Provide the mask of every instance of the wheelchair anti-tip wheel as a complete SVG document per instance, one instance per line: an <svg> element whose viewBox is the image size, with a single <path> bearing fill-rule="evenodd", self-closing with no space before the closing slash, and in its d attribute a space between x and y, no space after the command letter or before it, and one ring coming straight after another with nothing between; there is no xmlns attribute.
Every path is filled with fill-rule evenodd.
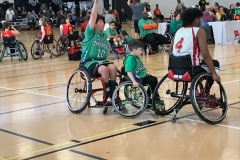
<svg viewBox="0 0 240 160"><path fill-rule="evenodd" d="M125 118L134 118L140 116L146 109L148 102L148 98L147 93L145 89L142 85L139 84L139 87L134 87L131 81L125 81L118 85L114 91L112 97L116 97L114 98L112 98L112 104L116 112L121 116Z"/></svg>
<svg viewBox="0 0 240 160"><path fill-rule="evenodd" d="M166 74L158 83L154 91L153 96L153 107L154 109L156 114L162 116L167 115L173 112L173 110L179 106L181 102L182 98L175 97L173 96L174 94L176 95L178 94L185 95L187 90L187 82L180 82L174 81L168 78L168 74Z"/></svg>
<svg viewBox="0 0 240 160"><path fill-rule="evenodd" d="M44 51L44 48L43 43L41 43L38 39L34 41L31 47L31 54L34 60L35 59L39 59L42 55Z"/></svg>
<svg viewBox="0 0 240 160"><path fill-rule="evenodd" d="M221 83L219 82L213 81L211 74L207 73L200 73L194 77L191 84L190 97L193 108L200 119L209 124L217 124L221 122L225 117L227 113L228 107L227 98L226 93Z"/></svg>
<svg viewBox="0 0 240 160"><path fill-rule="evenodd" d="M91 79L87 69L83 67L80 67L73 72L68 81L67 87L66 90L66 100L68 107L70 111L77 114L82 112L88 105L90 101L90 99L92 87Z"/></svg>

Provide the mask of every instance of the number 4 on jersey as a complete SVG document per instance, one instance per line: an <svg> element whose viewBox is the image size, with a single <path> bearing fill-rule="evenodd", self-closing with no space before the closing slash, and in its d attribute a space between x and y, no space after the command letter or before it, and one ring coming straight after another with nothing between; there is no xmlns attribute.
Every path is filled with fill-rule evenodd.
<svg viewBox="0 0 240 160"><path fill-rule="evenodd" d="M179 53L183 46L182 45L184 38L182 38L176 43L175 48L176 48L178 53Z"/></svg>

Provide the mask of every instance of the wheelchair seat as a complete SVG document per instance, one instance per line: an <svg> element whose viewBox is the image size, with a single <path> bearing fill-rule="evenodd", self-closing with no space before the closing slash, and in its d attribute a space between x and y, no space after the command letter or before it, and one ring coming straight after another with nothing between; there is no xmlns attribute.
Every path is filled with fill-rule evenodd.
<svg viewBox="0 0 240 160"><path fill-rule="evenodd" d="M191 81L193 73L193 69L192 64L191 55L179 56L174 56L172 53L169 58L168 76L171 80L178 81L192 82Z"/></svg>
<svg viewBox="0 0 240 160"><path fill-rule="evenodd" d="M44 39L43 40L44 44L52 44L54 39L54 36L52 35L45 35Z"/></svg>
<svg viewBox="0 0 240 160"><path fill-rule="evenodd" d="M16 42L16 37L14 36L12 37L3 37L2 40L3 38L3 43L4 47L15 48L16 44L17 40Z"/></svg>
<svg viewBox="0 0 240 160"><path fill-rule="evenodd" d="M80 39L79 38L79 31L72 31L74 32L69 32L69 36L68 37L69 41L72 41Z"/></svg>

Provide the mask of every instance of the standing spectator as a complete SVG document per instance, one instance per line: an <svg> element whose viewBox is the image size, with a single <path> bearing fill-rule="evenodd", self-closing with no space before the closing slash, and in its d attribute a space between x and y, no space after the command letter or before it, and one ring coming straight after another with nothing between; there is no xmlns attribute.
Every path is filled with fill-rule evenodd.
<svg viewBox="0 0 240 160"><path fill-rule="evenodd" d="M5 19L5 15L6 13L3 8L0 7L0 21L1 21Z"/></svg>
<svg viewBox="0 0 240 160"><path fill-rule="evenodd" d="M153 13L155 17L159 18L161 22L162 20L163 22L164 17L161 13L160 8L159 10L159 5L157 4L156 3L156 7Z"/></svg>
<svg viewBox="0 0 240 160"><path fill-rule="evenodd" d="M14 18L12 19L16 20L18 17L18 13L14 6L13 5L12 9L14 13Z"/></svg>
<svg viewBox="0 0 240 160"><path fill-rule="evenodd" d="M206 0L199 0L199 5L201 9L201 6L204 6L205 8Z"/></svg>
<svg viewBox="0 0 240 160"><path fill-rule="evenodd" d="M206 5L206 9L203 13L203 16L201 20L202 20L201 26L204 27L205 26L209 26L207 22L211 22L215 21L216 17L215 15L211 10L211 8L209 4L207 7Z"/></svg>
<svg viewBox="0 0 240 160"><path fill-rule="evenodd" d="M80 9L78 5L76 5L75 10L75 15L76 17L80 17L80 14L79 16L80 12Z"/></svg>
<svg viewBox="0 0 240 160"><path fill-rule="evenodd" d="M63 10L64 15L66 11L67 13L68 11L69 10L66 3L64 3Z"/></svg>
<svg viewBox="0 0 240 160"><path fill-rule="evenodd" d="M181 12L182 8L184 7L184 3L182 2L180 1L182 0L177 0L176 11Z"/></svg>
<svg viewBox="0 0 240 160"><path fill-rule="evenodd" d="M6 12L6 20L8 21L12 21L14 16L14 10L13 12L11 5Z"/></svg>
<svg viewBox="0 0 240 160"><path fill-rule="evenodd" d="M131 7L133 11L134 25L135 35L135 39L139 39L140 30L138 24L139 21L142 17L142 12L144 11L144 7L149 4L149 0L145 0L147 1L143 3L140 3L140 0L133 0L137 3L134 4L129 2L131 1L129 0L128 0L127 4Z"/></svg>
<svg viewBox="0 0 240 160"><path fill-rule="evenodd" d="M120 23L124 22L127 23L127 15L125 11L124 12L124 8L122 8L120 13L119 16Z"/></svg>

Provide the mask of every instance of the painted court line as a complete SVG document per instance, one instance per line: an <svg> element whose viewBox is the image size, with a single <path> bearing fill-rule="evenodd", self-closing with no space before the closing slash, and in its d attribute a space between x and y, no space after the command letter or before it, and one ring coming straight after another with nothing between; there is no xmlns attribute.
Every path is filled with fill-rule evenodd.
<svg viewBox="0 0 240 160"><path fill-rule="evenodd" d="M220 124L215 124L215 125L228 128L240 130L240 127L233 126ZM202 123L207 124L203 121L199 120L195 120L187 118L184 118L184 120L186 120L194 122Z"/></svg>
<svg viewBox="0 0 240 160"><path fill-rule="evenodd" d="M71 149L72 150L68 150L71 152L82 155L89 157L93 159L102 160L108 160L103 158L102 158L92 155L78 151Z"/></svg>

